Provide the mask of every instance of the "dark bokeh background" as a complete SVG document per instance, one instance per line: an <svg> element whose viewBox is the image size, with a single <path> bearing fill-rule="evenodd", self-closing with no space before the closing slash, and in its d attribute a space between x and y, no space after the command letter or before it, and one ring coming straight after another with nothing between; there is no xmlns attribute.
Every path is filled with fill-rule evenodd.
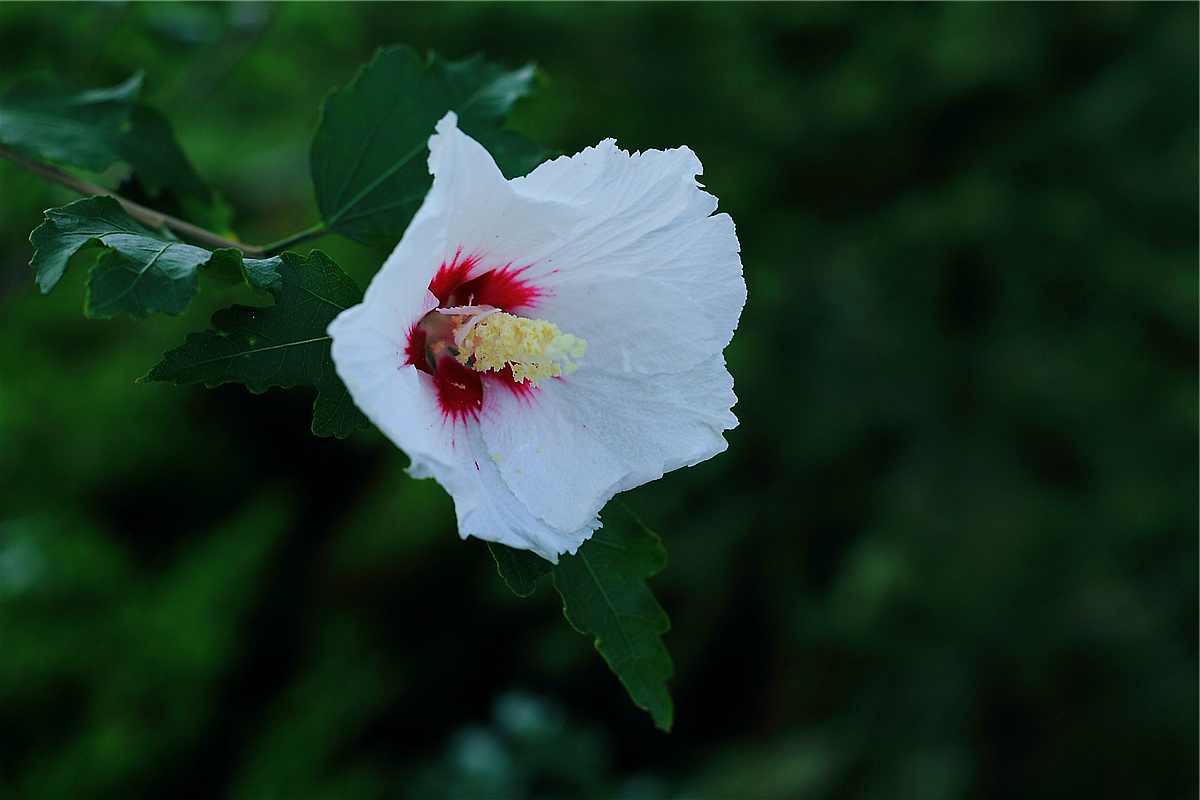
<svg viewBox="0 0 1200 800"><path fill-rule="evenodd" d="M404 476L405 457L373 430L340 442L309 435L310 393L134 385L163 352L241 295L208 285L185 318L84 320L82 256L50 297L37 294L26 238L44 210L75 198L1 163L0 327L0 784L6 797L862 797L1181 798L1197 794L1197 4L730 5L0 4L2 82L42 69L87 86L108 86L146 69L145 100L171 118L191 159L237 211L235 227L247 242L268 243L316 222L305 158L319 103L381 45L403 43L456 58L480 51L513 67L535 59L546 74L538 97L520 102L510 125L565 153L613 136L627 150L691 145L705 165L704 182L738 224L750 300L728 357L740 397L728 453L625 496L666 541L672 564L651 583L673 620L677 729L663 736L633 707L585 638L568 629L550 586L521 601L504 589L482 542L457 540L450 501L436 485ZM317 242L364 285L385 255L333 238Z"/></svg>

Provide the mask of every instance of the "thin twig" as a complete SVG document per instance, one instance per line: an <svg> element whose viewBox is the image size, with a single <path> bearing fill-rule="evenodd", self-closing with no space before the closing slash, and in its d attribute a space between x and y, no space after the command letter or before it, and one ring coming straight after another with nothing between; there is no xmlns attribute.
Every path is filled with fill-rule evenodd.
<svg viewBox="0 0 1200 800"><path fill-rule="evenodd" d="M250 258L265 258L263 249L230 240L187 222L151 209L129 200L103 187L66 173L54 167L39 161L24 158L6 146L0 145L0 156L49 181L66 187L84 196L107 195L117 200L131 217L148 227L155 229L165 227L181 237L209 249L237 248Z"/></svg>

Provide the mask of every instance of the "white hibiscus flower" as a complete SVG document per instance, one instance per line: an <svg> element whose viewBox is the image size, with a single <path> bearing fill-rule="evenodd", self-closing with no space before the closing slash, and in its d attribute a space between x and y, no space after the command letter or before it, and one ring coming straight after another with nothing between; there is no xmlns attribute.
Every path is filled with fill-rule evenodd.
<svg viewBox="0 0 1200 800"><path fill-rule="evenodd" d="M721 355L737 324L746 296L733 222L695 180L703 168L689 148L626 154L610 139L579 154L546 162L524 177L506 181L487 150L459 130L451 112L439 122L428 146L433 185L399 244L369 285L362 303L341 313L329 326L334 364L357 406L410 457L413 477L434 477L454 498L459 532L536 553L556 563L560 554L575 552L599 525L598 513L613 495L661 477L665 472L704 461L727 448L722 432L735 427L733 382Z"/></svg>

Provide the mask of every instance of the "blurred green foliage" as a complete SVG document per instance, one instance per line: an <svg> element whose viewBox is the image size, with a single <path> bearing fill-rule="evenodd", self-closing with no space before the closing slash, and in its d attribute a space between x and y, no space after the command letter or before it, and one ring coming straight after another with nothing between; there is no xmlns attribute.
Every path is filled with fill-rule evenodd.
<svg viewBox="0 0 1200 800"><path fill-rule="evenodd" d="M50 297L36 292L27 237L45 210L77 198L3 162L0 232L0 784L6 797L1196 797L1197 787L1197 6L1193 4L199 4L0 4L1 87L41 70L86 87L111 86L145 68L144 102L169 118L192 162L235 209L234 230L252 244L277 240L316 223L306 156L320 100L384 44L403 43L455 59L479 51L514 68L534 59L543 71L540 96L517 103L510 125L548 148L570 153L611 135L627 150L690 145L705 163L704 181L737 223L751 299L728 356L740 397L729 453L626 495L627 503L662 535L672 561L651 583L675 625L666 638L675 661L676 730L660 735L562 615L548 586L521 600L506 590L483 543L457 541L449 499L434 484L407 479L404 456L372 430L338 443L307 432L312 393L135 385L133 381L220 307L265 300L206 284L186 318L83 319L83 255ZM385 254L333 237L316 242L364 286Z"/></svg>

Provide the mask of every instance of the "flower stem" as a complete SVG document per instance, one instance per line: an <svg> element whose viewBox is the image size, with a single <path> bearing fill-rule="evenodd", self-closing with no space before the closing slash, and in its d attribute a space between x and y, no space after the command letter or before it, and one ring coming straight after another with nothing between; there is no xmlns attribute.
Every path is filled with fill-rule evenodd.
<svg viewBox="0 0 1200 800"><path fill-rule="evenodd" d="M253 258L265 258L264 249L228 239L175 217L158 212L127 199L103 187L66 173L54 167L39 161L24 158L6 146L0 145L0 156L49 181L66 187L85 196L104 195L114 197L132 218L153 229L165 227L181 237L209 249L235 248L242 251L244 255Z"/></svg>

